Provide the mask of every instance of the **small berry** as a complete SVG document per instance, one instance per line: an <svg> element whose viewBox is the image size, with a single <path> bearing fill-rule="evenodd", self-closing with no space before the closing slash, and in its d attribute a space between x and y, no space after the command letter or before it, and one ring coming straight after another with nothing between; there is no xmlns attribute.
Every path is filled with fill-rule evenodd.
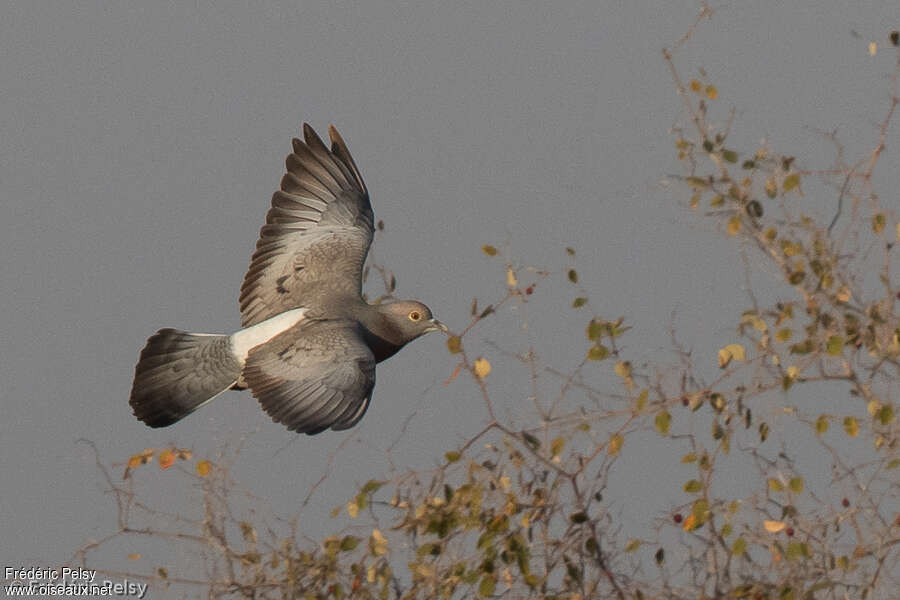
<svg viewBox="0 0 900 600"><path fill-rule="evenodd" d="M788 527L785 532L788 537L792 537L794 535L794 531L793 528L789 527Z"/></svg>
<svg viewBox="0 0 900 600"><path fill-rule="evenodd" d="M534 290L533 286L528 286L525 291L526 295L530 295L532 294Z"/></svg>
<svg viewBox="0 0 900 600"><path fill-rule="evenodd" d="M676 513L673 517L675 523L681 523L682 521L682 516L680 513Z"/></svg>
<svg viewBox="0 0 900 600"><path fill-rule="evenodd" d="M848 499L847 498L843 498L842 502L842 506L847 509L850 505L850 503Z"/></svg>

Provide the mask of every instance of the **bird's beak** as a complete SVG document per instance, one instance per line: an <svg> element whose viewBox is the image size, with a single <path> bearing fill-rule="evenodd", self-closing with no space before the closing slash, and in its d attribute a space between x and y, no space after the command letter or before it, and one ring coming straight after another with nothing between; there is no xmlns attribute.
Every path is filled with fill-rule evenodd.
<svg viewBox="0 0 900 600"><path fill-rule="evenodd" d="M447 332L449 331L448 327L436 319L433 318L428 321L429 325L426 331L428 332L441 330L439 331Z"/></svg>

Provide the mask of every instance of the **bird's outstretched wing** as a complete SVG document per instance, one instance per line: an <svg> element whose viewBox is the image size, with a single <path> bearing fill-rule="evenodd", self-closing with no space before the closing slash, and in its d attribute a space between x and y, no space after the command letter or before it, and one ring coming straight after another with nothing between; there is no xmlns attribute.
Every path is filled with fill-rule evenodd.
<svg viewBox="0 0 900 600"><path fill-rule="evenodd" d="M359 324L350 320L305 320L268 342L252 350L249 354L242 377L267 414L275 421L284 424L289 430L312 435L329 428L339 430L350 428L362 418L369 404L375 383L375 358L363 339Z"/></svg>
<svg viewBox="0 0 900 600"><path fill-rule="evenodd" d="M360 294L362 269L374 233L373 214L365 184L344 142L334 127L328 128L332 146L330 151L309 125L303 124L304 141L293 139L293 151L286 159L286 173L282 179L280 189L275 193L240 293L240 306L243 327L251 326L292 308L327 304L329 299Z"/></svg>

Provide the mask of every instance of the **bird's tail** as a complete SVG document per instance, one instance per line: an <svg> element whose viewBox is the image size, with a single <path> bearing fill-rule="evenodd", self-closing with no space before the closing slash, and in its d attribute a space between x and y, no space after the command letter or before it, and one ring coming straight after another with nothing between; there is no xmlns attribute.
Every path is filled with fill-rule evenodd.
<svg viewBox="0 0 900 600"><path fill-rule="evenodd" d="M169 328L159 331L148 339L135 370L135 376L129 402L137 418L151 427L165 427L178 421L235 384L244 365L233 353L228 335L194 334Z"/></svg>

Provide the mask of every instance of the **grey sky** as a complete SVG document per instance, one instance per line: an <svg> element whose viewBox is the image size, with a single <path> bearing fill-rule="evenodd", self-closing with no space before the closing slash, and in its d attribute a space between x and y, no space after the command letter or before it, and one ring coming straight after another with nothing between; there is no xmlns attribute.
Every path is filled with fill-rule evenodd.
<svg viewBox="0 0 900 600"><path fill-rule="evenodd" d="M398 274L401 296L420 298L452 327L465 323L471 297L497 295L503 272L477 249L486 242L509 247L520 262L556 268L565 263L563 247L577 247L581 275L605 317L624 315L637 325L626 344L647 353L666 346L670 312L677 308L679 330L695 346L712 348L731 327L743 300L736 251L708 226L698 226L658 182L676 171L669 129L681 112L659 49L681 36L695 17L697 2L429 2L301 3L7 2L0 26L0 261L4 317L0 323L0 565L60 563L87 538L109 530L111 501L103 497L92 457L76 438L94 439L106 460L124 460L136 450L173 443L204 453L243 432L254 431L237 472L245 484L287 512L319 476L345 435L362 439L340 454L333 498L323 491L321 512L340 502L380 464L377 451L395 440L407 415L417 410L400 448L412 467L428 466L479 426L484 414L469 384L443 386L454 365L439 336L428 336L380 367L372 408L355 431L300 438L276 455L295 436L269 421L248 393L230 393L170 430L149 430L132 417L127 401L135 360L147 336L163 326L219 333L238 328L237 292L291 142L305 119L321 132L332 122L340 129L365 177L376 214L389 228L377 254ZM738 143L750 148L765 136L782 152L803 154L827 167L831 158L814 129L839 128L850 151L863 149L886 105L893 52L867 53L870 39L885 45L887 32L900 24L900 9L892 2L727 2L681 57L686 76L702 65L719 88L722 103L738 108ZM570 314L571 335L550 339L537 313L534 335L562 366L581 356L583 316ZM619 499L654 492L654 473L641 470ZM565 310L571 290L549 290L540 310ZM501 327L485 327L486 339L503 340Z"/></svg>

